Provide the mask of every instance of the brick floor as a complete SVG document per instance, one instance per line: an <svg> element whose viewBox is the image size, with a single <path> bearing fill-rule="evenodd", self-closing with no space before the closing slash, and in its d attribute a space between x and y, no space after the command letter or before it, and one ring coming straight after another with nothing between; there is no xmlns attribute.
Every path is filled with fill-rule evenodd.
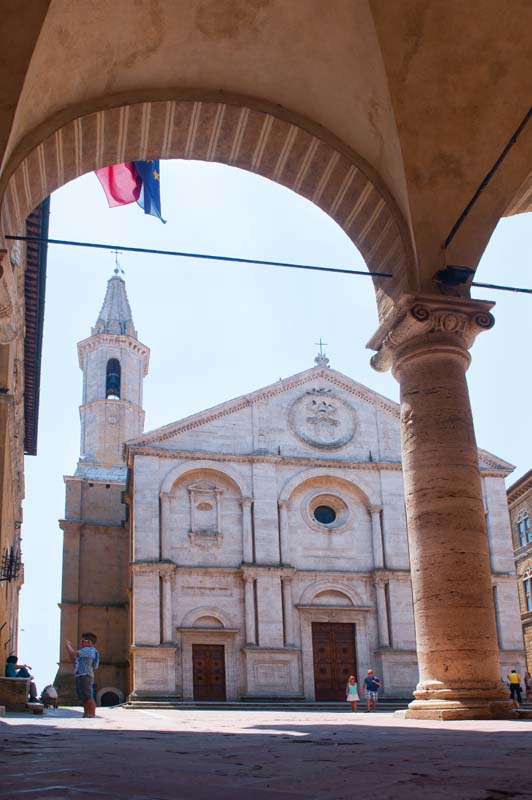
<svg viewBox="0 0 532 800"><path fill-rule="evenodd" d="M80 709L48 709L43 717L11 714L0 719L0 800L171 800L219 800L319 798L329 800L382 798L388 800L503 800L532 798L532 721L438 722L407 721L390 714L341 714L316 712L131 710L98 708L99 718L92 720L82 719Z"/></svg>

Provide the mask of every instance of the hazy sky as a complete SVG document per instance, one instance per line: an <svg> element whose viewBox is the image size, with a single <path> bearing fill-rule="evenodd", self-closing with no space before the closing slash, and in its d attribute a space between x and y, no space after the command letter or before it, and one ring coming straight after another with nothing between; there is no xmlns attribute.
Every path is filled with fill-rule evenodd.
<svg viewBox="0 0 532 800"><path fill-rule="evenodd" d="M371 279L266 267L231 265L165 257L124 254L120 257L134 320L141 341L151 349L150 369L143 388L147 431L311 367L321 336L332 367L396 401L399 387L390 375L373 372L365 345L378 325ZM218 164L176 161L161 164L163 214L168 224L144 215L138 205L109 209L95 175L87 175L60 189L51 200L50 237L362 269L364 260L340 228L318 208L287 189L252 174ZM21 595L19 658L32 665L39 689L55 677L59 650L59 609L61 586L62 533L57 523L64 513L64 475L73 474L79 455L79 412L82 384L75 343L87 337L96 321L114 265L114 256L106 252L49 246L37 457L26 457L26 495L22 533L25 582ZM478 444L517 466L510 482L532 467L530 451L530 393L532 388L528 327L532 314L532 296L476 289L473 296L497 301L495 329L480 335L472 351L473 359L468 375ZM477 274L477 280L531 287L532 214L502 221L491 240Z"/></svg>

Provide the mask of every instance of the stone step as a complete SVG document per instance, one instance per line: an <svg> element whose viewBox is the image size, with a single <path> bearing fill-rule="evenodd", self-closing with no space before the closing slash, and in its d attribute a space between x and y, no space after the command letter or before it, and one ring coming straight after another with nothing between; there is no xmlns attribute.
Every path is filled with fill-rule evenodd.
<svg viewBox="0 0 532 800"><path fill-rule="evenodd" d="M242 702L186 701L177 701L152 698L154 699L133 700L123 705L129 709L150 709L199 710L252 711L286 711L313 712L352 713L350 705L346 702L332 702L328 703L318 702L292 701L288 702L278 701L267 702L249 701ZM383 700L378 702L377 711L389 713L407 708L408 700ZM359 710L365 710L365 701L360 701Z"/></svg>

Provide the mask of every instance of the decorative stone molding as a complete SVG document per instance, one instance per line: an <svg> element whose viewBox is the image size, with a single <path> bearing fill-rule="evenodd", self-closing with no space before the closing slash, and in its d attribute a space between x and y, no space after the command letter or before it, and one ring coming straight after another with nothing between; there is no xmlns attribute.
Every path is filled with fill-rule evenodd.
<svg viewBox="0 0 532 800"><path fill-rule="evenodd" d="M478 334L494 326L494 318L490 312L494 303L486 301L465 300L437 295L421 295L405 294L398 302L393 313L385 320L367 346L377 352L371 359L372 366L378 371L386 371L396 364L398 357L403 355L403 348L419 337L426 337L424 342L436 345L454 345L465 351L470 348Z"/></svg>
<svg viewBox="0 0 532 800"><path fill-rule="evenodd" d="M191 545L204 550L208 550L221 547L224 538L222 533L216 532L189 532L188 535Z"/></svg>
<svg viewBox="0 0 532 800"><path fill-rule="evenodd" d="M138 340L126 334L104 333L99 333L78 342L78 357L80 369L84 369L84 358L86 354L95 350L100 347L102 343L119 347L127 344L130 349L142 356L143 360L144 376L148 373L150 350Z"/></svg>
<svg viewBox="0 0 532 800"><path fill-rule="evenodd" d="M21 321L17 296L17 289L13 271L8 254L7 250L2 249L0 252L0 344L7 344L15 339L19 332Z"/></svg>
<svg viewBox="0 0 532 800"><path fill-rule="evenodd" d="M316 447L330 449L340 448L346 444L353 438L356 428L356 417L354 409L340 397L334 393L331 388L314 388L295 400L291 407L289 414L289 425L294 434L302 441Z"/></svg>
<svg viewBox="0 0 532 800"><path fill-rule="evenodd" d="M172 466L162 480L160 491L161 496L173 498L176 483L182 479L190 472L204 471L209 472L208 476L203 476L202 480L227 480L234 483L242 498L251 496L250 488L243 480L242 476L226 462L239 459L225 458L220 458L215 454L209 454L209 459L205 458L205 451L198 453L196 458L192 452L189 457L188 451L181 452L163 447L159 449L143 447L131 451L127 445L124 446L129 454L155 455L159 458L184 459L187 463L182 463ZM196 461L193 466L188 462L192 460ZM220 463L224 463L223 469L219 467Z"/></svg>
<svg viewBox="0 0 532 800"><path fill-rule="evenodd" d="M172 562L153 561L151 562L130 562L130 571L138 575L157 574L162 577L173 574L176 570L176 565Z"/></svg>

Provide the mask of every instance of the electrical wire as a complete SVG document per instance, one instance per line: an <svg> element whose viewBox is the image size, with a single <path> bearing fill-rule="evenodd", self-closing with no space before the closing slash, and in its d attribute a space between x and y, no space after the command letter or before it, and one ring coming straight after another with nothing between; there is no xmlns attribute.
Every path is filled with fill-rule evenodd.
<svg viewBox="0 0 532 800"><path fill-rule="evenodd" d="M168 250L163 250L102 243L76 241L17 235L6 235L5 239L10 240L78 247L145 254L198 259L228 263L246 264L260 266L268 266L326 272L368 277L393 278L392 274L378 271L352 270L336 267L326 267L322 266L236 257ZM532 294L532 288L515 287L474 281L470 286L517 293Z"/></svg>
<svg viewBox="0 0 532 800"><path fill-rule="evenodd" d="M391 278L391 273L350 270L342 268L329 267L254 259L198 253L135 247L130 246L54 239L41 239L37 237L6 235L5 239L32 242L37 242L60 245L127 252L199 259L232 263L269 266L338 273L352 275Z"/></svg>

